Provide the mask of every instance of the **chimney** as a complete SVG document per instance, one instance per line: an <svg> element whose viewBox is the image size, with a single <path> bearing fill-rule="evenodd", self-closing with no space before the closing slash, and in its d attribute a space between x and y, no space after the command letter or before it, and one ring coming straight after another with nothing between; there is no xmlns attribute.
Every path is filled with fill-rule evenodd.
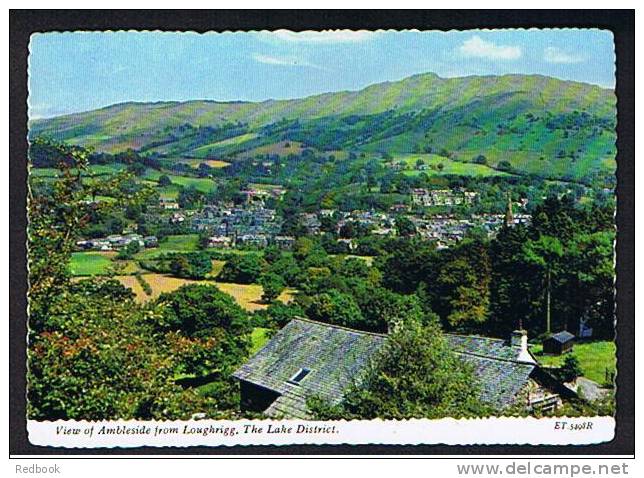
<svg viewBox="0 0 644 478"><path fill-rule="evenodd" d="M528 339L526 330L514 330L511 335L510 343L512 347L519 349L519 353L515 359L521 362L536 363L535 359L531 355L528 350Z"/></svg>

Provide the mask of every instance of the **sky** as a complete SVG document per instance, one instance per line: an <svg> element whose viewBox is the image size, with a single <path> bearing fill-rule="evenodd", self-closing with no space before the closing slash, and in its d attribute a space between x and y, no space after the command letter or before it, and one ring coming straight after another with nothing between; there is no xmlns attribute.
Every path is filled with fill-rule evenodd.
<svg viewBox="0 0 644 478"><path fill-rule="evenodd" d="M38 33L31 36L29 63L29 114L32 119L85 111L128 101L180 101L196 99L256 101L302 97L331 91L356 90L375 83L397 80L414 74L432 72L444 77L517 73L538 74L614 88L614 46L611 32L597 29L521 30L413 31L359 31L293 32L282 30L271 32L182 33L168 32L64 32Z"/></svg>

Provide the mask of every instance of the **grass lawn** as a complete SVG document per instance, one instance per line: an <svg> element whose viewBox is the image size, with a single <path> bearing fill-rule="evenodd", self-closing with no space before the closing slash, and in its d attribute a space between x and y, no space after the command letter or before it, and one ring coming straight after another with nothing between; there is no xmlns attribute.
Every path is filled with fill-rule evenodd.
<svg viewBox="0 0 644 478"><path fill-rule="evenodd" d="M266 344L269 339L269 334L268 336L269 329L261 327L256 327L252 329L251 338L251 344L250 355L253 355L257 352Z"/></svg>
<svg viewBox="0 0 644 478"><path fill-rule="evenodd" d="M102 275L106 274L112 265L111 258L115 256L115 252L73 252L70 263L70 270L72 275L81 276Z"/></svg>
<svg viewBox="0 0 644 478"><path fill-rule="evenodd" d="M606 369L614 373L616 370L616 347L614 341L588 341L575 344L571 353L577 357L583 372L583 376L600 384L604 384ZM542 354L542 345L538 344L529 348L536 358L543 366L557 367L562 365L565 359L565 354L560 356L551 356Z"/></svg>

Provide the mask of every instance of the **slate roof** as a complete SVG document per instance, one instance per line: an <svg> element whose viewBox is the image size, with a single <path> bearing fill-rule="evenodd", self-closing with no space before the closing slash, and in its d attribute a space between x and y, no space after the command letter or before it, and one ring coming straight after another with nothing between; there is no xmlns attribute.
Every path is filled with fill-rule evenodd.
<svg viewBox="0 0 644 478"><path fill-rule="evenodd" d="M234 377L277 392L281 395L265 411L265 415L277 417L308 418L306 403L308 397L316 395L334 404L339 403L348 387L360 378L369 360L386 342L386 335L364 332L298 318L292 320L271 339L266 346L234 373ZM517 394L527 383L537 366L533 363L519 361L520 347L512 346L505 340L475 336L444 334L452 349L465 361L472 366L480 389L480 400L499 410L513 403ZM297 385L288 382L302 368L311 369L310 374Z"/></svg>
<svg viewBox="0 0 644 478"><path fill-rule="evenodd" d="M509 360L517 360L520 353L520 347L509 346L508 342L502 339L477 336L466 335L444 334L445 338L451 346L454 351L459 352L465 352L469 354L482 356L496 359Z"/></svg>
<svg viewBox="0 0 644 478"><path fill-rule="evenodd" d="M550 339L552 339L562 344L574 339L575 337L573 334L567 331L561 331L551 336Z"/></svg>
<svg viewBox="0 0 644 478"><path fill-rule="evenodd" d="M269 416L283 415L306 419L306 397L318 396L334 404L341 401L346 390L350 385L359 380L370 359L384 344L387 339L384 335L358 331L337 326L296 318L279 331L262 349L232 375L237 378L269 389L282 394L265 412ZM302 367L311 371L298 385L288 382Z"/></svg>
<svg viewBox="0 0 644 478"><path fill-rule="evenodd" d="M511 346L506 340L486 337L445 334L445 338L451 346L452 350L461 356L465 362L473 366L475 375L480 389L480 400L499 410L513 403L517 394L527 383L536 366L535 364L519 361L521 350L519 346Z"/></svg>

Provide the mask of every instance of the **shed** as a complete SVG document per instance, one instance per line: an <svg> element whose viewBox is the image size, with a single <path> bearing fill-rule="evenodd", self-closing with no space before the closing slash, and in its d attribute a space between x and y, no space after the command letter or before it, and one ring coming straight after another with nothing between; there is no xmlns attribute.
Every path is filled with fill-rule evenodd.
<svg viewBox="0 0 644 478"><path fill-rule="evenodd" d="M543 341L543 354L559 355L571 351L574 343L575 336L571 333L567 331L561 331L549 337Z"/></svg>

